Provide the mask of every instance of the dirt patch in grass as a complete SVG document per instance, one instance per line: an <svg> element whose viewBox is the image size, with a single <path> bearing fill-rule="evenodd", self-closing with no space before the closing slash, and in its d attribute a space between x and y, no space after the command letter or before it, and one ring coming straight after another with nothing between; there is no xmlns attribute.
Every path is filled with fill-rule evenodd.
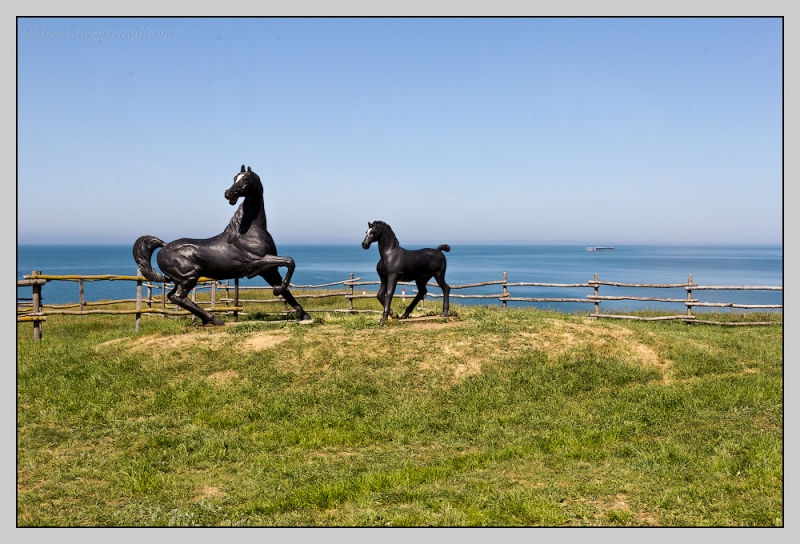
<svg viewBox="0 0 800 544"><path fill-rule="evenodd" d="M201 347L213 350L220 349L224 344L224 340L228 338L228 333L218 333L210 334L205 331L199 331L184 334L167 336L157 335L147 335L138 337L131 339L124 339L127 343L126 349L132 353L167 351L172 351L184 349L188 347ZM119 341L113 340L98 345L97 348L104 348L115 344Z"/></svg>
<svg viewBox="0 0 800 544"><path fill-rule="evenodd" d="M98 345L96 349L102 349L126 342L125 349L132 353L185 351L188 348L201 348L216 351L222 349L234 349L246 352L253 351L259 351L271 348L288 339L289 335L283 331L256 332L245 336L237 335L241 340L234 343L230 342L231 337L229 333L217 331L199 330L199 331L176 335L165 336L159 335L147 335L130 339L115 339Z"/></svg>
<svg viewBox="0 0 800 544"><path fill-rule="evenodd" d="M633 511L630 504L629 497L625 494L620 493L613 497L591 500L584 498L578 498L575 502L589 505L594 511L592 518L601 525L625 525L648 526L661 526L655 515L649 512L639 512Z"/></svg>
<svg viewBox="0 0 800 544"><path fill-rule="evenodd" d="M403 324L411 327L416 330L437 330L462 326L460 322L451 320L445 321L439 321L436 319L444 319L442 318L434 318L431 320L425 320L415 321L411 320L407 321L403 321Z"/></svg>
<svg viewBox="0 0 800 544"><path fill-rule="evenodd" d="M570 323L559 320L547 320L547 326L534 332L524 331L520 333L520 347L524 346L531 347L547 352L549 356L557 356L571 349L584 345L589 346L601 353L616 356L625 356L629 359L633 359L644 365L652 365L664 368L671 365L671 361L660 358L654 349L636 340L633 332L628 329L606 325L602 325L587 320L582 323Z"/></svg>
<svg viewBox="0 0 800 544"><path fill-rule="evenodd" d="M289 338L287 333L275 331L277 332L260 332L251 334L244 341L237 345L237 349L244 351L259 351L269 349L283 342Z"/></svg>
<svg viewBox="0 0 800 544"><path fill-rule="evenodd" d="M198 495L193 498L193 502L199 502L206 498L213 497L220 497L225 494L216 487L210 486L204 486L200 491Z"/></svg>
<svg viewBox="0 0 800 544"><path fill-rule="evenodd" d="M630 506L628 497L624 494L618 494L613 499L588 501L596 510L595 519L606 519L610 518L617 521L622 521L630 517L630 524L643 525L651 525L656 526L660 524L652 513L644 512L632 512Z"/></svg>
<svg viewBox="0 0 800 544"><path fill-rule="evenodd" d="M450 385L458 383L470 376L480 374L484 365L488 364L497 353L494 347L477 341L473 338L464 339L459 337L452 337L439 344L440 351L434 356L427 357L418 367L423 370L427 370L440 375L445 383Z"/></svg>
<svg viewBox="0 0 800 544"><path fill-rule="evenodd" d="M236 378L240 375L234 370L230 369L231 370L222 371L213 373L208 376L208 380L215 385L224 385Z"/></svg>
<svg viewBox="0 0 800 544"><path fill-rule="evenodd" d="M419 379L431 385L437 384L446 388L457 384L470 376L480 374L482 370L481 364L477 361L469 361L465 363L461 363L451 360L438 360L436 361L426 361L420 364L419 369L421 371Z"/></svg>

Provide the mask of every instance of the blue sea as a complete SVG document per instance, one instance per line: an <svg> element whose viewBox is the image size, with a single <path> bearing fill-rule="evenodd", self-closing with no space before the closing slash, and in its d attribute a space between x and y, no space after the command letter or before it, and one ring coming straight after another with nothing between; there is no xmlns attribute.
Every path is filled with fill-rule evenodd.
<svg viewBox="0 0 800 544"><path fill-rule="evenodd" d="M735 246L622 245L609 252L587 252L584 245L453 245L447 256L448 265L446 278L450 286L501 279L506 271L509 282L568 283L586 283L597 274L599 280L628 283L685 283L691 273L694 282L703 285L783 285L783 248L779 245ZM94 275L103 274L135 275L137 267L132 258L132 245L17 245L17 279L36 270L55 275L80 274ZM292 257L297 265L291 282L296 285L321 284L349 279L350 272L363 281L379 281L375 268L379 258L377 245L365 251L358 245L278 245L279 254ZM742 304L783 304L783 291L694 291L692 296L703 302L730 302ZM135 297L135 283L124 281L85 282L86 301ZM537 297L584 298L592 292L587 288L509 287L510 296ZM42 296L45 304L60 304L79 301L78 282L51 281L44 286ZM684 289L637 289L601 286L599 294L611 296L633 295L683 299L687 296ZM600 310L623 309L667 309L682 313L686 309L682 304L632 301L602 301ZM509 305L527 305L564 311L593 311L593 305L584 303L526 303L510 302ZM451 295L500 293L503 287L495 285L480 288L451 291ZM497 300L452 298L451 304L499 304ZM240 285L265 285L260 278L240 280ZM18 297L30 297L30 287L18 288ZM430 293L439 294L439 288L430 288ZM405 286L406 294L411 294L413 287ZM368 291L375 290L377 286L367 286ZM417 249L409 244L406 249Z"/></svg>

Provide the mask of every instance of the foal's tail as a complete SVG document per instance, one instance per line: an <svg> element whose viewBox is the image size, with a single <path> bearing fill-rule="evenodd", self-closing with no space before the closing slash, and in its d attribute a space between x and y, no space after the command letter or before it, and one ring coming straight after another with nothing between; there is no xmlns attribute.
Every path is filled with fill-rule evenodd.
<svg viewBox="0 0 800 544"><path fill-rule="evenodd" d="M135 241L133 248L133 256L143 275L147 280L158 282L170 282L168 278L154 270L151 265L151 257L155 249L165 246L165 242L153 236L142 236Z"/></svg>
<svg viewBox="0 0 800 544"><path fill-rule="evenodd" d="M450 250L450 246L446 244L441 244L443 245L439 245L436 249L444 252L449 252Z"/></svg>

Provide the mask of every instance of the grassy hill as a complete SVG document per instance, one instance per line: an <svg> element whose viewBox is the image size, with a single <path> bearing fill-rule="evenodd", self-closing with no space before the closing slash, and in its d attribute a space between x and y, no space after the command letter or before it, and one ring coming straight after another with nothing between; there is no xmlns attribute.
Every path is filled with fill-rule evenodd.
<svg viewBox="0 0 800 544"><path fill-rule="evenodd" d="M668 322L610 321L544 311L456 306L454 319L378 324L377 314L316 313L310 326L276 320L247 307L251 320L221 328L201 328L191 321L145 316L140 334L134 335L131 316L49 316L42 341L31 341L30 324L18 325L17 524L23 526L253 525L258 526L529 526L546 525L774 526L783 524L783 381L782 326L719 327ZM774 314L751 317L758 320L782 319Z"/></svg>

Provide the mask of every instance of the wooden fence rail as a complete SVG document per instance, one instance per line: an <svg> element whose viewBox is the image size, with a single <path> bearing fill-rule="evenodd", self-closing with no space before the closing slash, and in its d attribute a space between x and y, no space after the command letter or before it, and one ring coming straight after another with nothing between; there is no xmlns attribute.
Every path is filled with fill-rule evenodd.
<svg viewBox="0 0 800 544"><path fill-rule="evenodd" d="M692 296L693 291L714 290L738 291L745 290L782 291L783 286L731 286L697 285L689 274L687 283L669 284L631 283L600 281L597 274L587 283L508 282L507 273L503 271L503 279L449 286L454 290L493 286L502 286L502 292L491 294L451 294L450 298L471 299L496 299L506 308L508 302L551 303L579 303L594 304L594 311L588 315L593 318L628 319L652 321L669 320L681 320L685 322L721 325L766 325L783 324L777 321L757 322L753 321L723 322L697 319L692 313L692 307L705 307L743 309L766 309L783 310L783 304L741 304L729 302L701 302ZM116 275L47 275L35 270L16 283L18 287L31 286L32 298L17 298L17 322L33 322L33 338L38 341L42 336L42 325L48 315L135 315L135 331L139 333L142 315L160 315L166 317L195 316L173 305L175 309L167 309L167 291L169 283L154 284L145 279L138 270L136 276ZM240 286L237 278L232 285L208 278L202 278L190 296L196 301L196 291L211 290L210 302L204 302L210 311L231 315L234 323L244 309L243 304L264 303L283 303L281 313L285 315L292 312L281 296L264 299L240 299L240 290L256 291L267 289L272 290L271 286ZM290 285L294 289L319 289L342 285L344 290L320 293L296 293L294 298L313 299L341 297L347 302L347 308L305 309L309 312L379 312L379 310L358 310L353 307L353 300L376 297L374 293L367 293L364 287L370 285L380 285L380 281L362 281L351 273L349 279L315 285ZM600 302L621 300L662 302L686 305L686 314L650 317L600 313ZM136 297L129 299L85 301L84 283L94 281L136 281ZM48 281L71 281L79 283L79 303L46 305L42 303L42 288ZM630 288L683 288L687 294L686 298L651 297L626 295L616 296L598 294L600 286ZM593 290L585 298L557 297L517 297L509 295L508 288L533 287L568 289L580 288ZM405 295L404 286L417 287L415 282L397 282L403 293L395 298L415 297L416 289ZM88 309L93 307L123 304L135 304L135 309ZM439 298L444 295L428 292L428 297ZM362 293L356 293L355 287L362 287ZM438 288L437 283L427 283L432 287ZM153 293L160 288L161 296ZM224 290L224 296L219 296L219 290ZM419 307L424 310L424 298Z"/></svg>

